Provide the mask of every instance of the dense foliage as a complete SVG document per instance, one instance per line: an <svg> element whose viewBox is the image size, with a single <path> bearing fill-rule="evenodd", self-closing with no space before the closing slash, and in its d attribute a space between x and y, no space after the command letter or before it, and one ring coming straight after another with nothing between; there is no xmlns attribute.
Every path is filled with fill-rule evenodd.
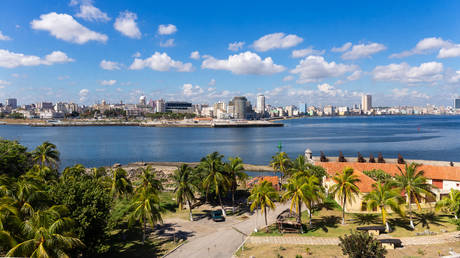
<svg viewBox="0 0 460 258"><path fill-rule="evenodd" d="M339 237L340 242L339 245L341 248L344 255L348 255L351 258L384 258L387 251L378 240L374 238L366 232L351 232L351 235L346 235L342 237Z"/></svg>
<svg viewBox="0 0 460 258"><path fill-rule="evenodd" d="M27 148L21 145L16 141L0 140L0 174L5 174L12 177L17 177L23 174L31 168L31 154L27 152Z"/></svg>
<svg viewBox="0 0 460 258"><path fill-rule="evenodd" d="M380 169L375 169L373 170L367 171L363 171L363 173L371 178L375 181L379 181L383 183L384 183L392 179L392 177L387 173Z"/></svg>

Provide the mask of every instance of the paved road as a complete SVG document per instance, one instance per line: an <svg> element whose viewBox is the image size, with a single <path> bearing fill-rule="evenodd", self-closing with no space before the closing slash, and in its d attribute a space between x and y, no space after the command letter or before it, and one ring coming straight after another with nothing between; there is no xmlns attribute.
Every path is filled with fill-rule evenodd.
<svg viewBox="0 0 460 258"><path fill-rule="evenodd" d="M165 257L191 258L216 257L222 258L231 257L232 255L244 240L246 236L237 231L240 231L247 235L252 233L256 225L260 228L265 226L264 216L260 214L254 214L244 221L221 227L216 227L216 231L205 235L194 238ZM270 211L267 216L269 224L274 222L278 214L290 206L287 204L280 204L274 211ZM211 221L210 223L215 223Z"/></svg>

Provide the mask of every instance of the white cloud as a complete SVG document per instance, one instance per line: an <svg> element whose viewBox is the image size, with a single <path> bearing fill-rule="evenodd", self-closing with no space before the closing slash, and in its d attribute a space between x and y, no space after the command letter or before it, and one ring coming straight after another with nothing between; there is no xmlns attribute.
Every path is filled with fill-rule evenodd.
<svg viewBox="0 0 460 258"><path fill-rule="evenodd" d="M104 60L103 59L100 63L100 67L105 70L120 70L121 68L120 64L116 62Z"/></svg>
<svg viewBox="0 0 460 258"><path fill-rule="evenodd" d="M299 74L299 79L296 81L299 83L307 83L312 82L319 81L323 79L333 77L337 77L349 72L355 72L359 68L355 65L338 64L334 62L329 63L321 56L309 56L306 58L301 60L294 70L289 71L294 74Z"/></svg>
<svg viewBox="0 0 460 258"><path fill-rule="evenodd" d="M192 59L199 60L200 58L200 56L199 51L194 51L190 54L190 58Z"/></svg>
<svg viewBox="0 0 460 258"><path fill-rule="evenodd" d="M448 71L446 74L446 81L449 83L456 83L460 82L460 71L454 71L456 72Z"/></svg>
<svg viewBox="0 0 460 258"><path fill-rule="evenodd" d="M146 59L135 58L134 62L131 64L130 69L135 70L144 69L142 68L148 67L156 71L168 71L172 69L175 69L180 72L190 72L194 69L191 63L185 63L178 61L174 60L165 53L155 52L152 56Z"/></svg>
<svg viewBox="0 0 460 258"><path fill-rule="evenodd" d="M228 48L228 50L235 51L235 52L241 50L244 46L245 42L240 42L242 41L238 42L229 43Z"/></svg>
<svg viewBox="0 0 460 258"><path fill-rule="evenodd" d="M208 84L208 86L215 86L216 85L216 81L213 77Z"/></svg>
<svg viewBox="0 0 460 258"><path fill-rule="evenodd" d="M16 53L8 51L9 50L0 49L0 67L9 68L13 68L21 66L28 66L47 65L51 65L57 63L62 63L73 62L75 59L70 58L64 53L60 51L55 51L50 54L45 56L45 58L41 58L37 56L29 55L25 55L21 53Z"/></svg>
<svg viewBox="0 0 460 258"><path fill-rule="evenodd" d="M277 73L284 71L286 68L280 65L274 64L273 60L269 57L263 59L255 53L248 51L246 52L229 56L228 59L218 60L211 56L207 56L200 66L204 69L225 70L230 71L235 74L248 74L265 75Z"/></svg>
<svg viewBox="0 0 460 258"><path fill-rule="evenodd" d="M177 33L177 28L176 26L172 24L164 25L163 24L158 26L158 34L163 35L170 35L175 33L176 31Z"/></svg>
<svg viewBox="0 0 460 258"><path fill-rule="evenodd" d="M82 89L79 91L80 101L84 101L86 100L89 93L89 90L87 89Z"/></svg>
<svg viewBox="0 0 460 258"><path fill-rule="evenodd" d="M395 88L391 90L393 97L398 98L417 98L428 99L430 98L427 94L423 93L421 93L415 90L411 90L407 88L401 88L403 89Z"/></svg>
<svg viewBox="0 0 460 258"><path fill-rule="evenodd" d="M137 58L141 56L141 53L139 52L137 52L133 54L132 57L137 57Z"/></svg>
<svg viewBox="0 0 460 258"><path fill-rule="evenodd" d="M163 47L171 47L175 45L174 43L174 39L168 39L168 40L160 42L160 46Z"/></svg>
<svg viewBox="0 0 460 258"><path fill-rule="evenodd" d="M335 87L326 83L325 83L317 86L318 91L321 93L323 93L332 96L339 96L343 95L343 91L340 89L338 89Z"/></svg>
<svg viewBox="0 0 460 258"><path fill-rule="evenodd" d="M334 47L330 50L333 52L344 52L348 50L352 45L352 43L350 42L348 42L343 45L344 46L338 47Z"/></svg>
<svg viewBox="0 0 460 258"><path fill-rule="evenodd" d="M460 55L460 44L458 44L446 48L442 48L440 49L437 57L440 58L444 58L459 57Z"/></svg>
<svg viewBox="0 0 460 258"><path fill-rule="evenodd" d="M70 79L70 76L66 75L62 76L58 76L58 78L57 76L58 80L65 80Z"/></svg>
<svg viewBox="0 0 460 258"><path fill-rule="evenodd" d="M114 28L120 32L124 35L128 37L137 39L141 38L141 33L138 27L136 22L137 18L137 16L134 12L124 11L126 12L121 12L117 18L114 24Z"/></svg>
<svg viewBox="0 0 460 258"><path fill-rule="evenodd" d="M83 1L80 6L80 10L79 11L75 16L83 19L89 21L98 21L105 22L110 21L111 18L105 13L100 10L94 6L93 5L91 1Z"/></svg>
<svg viewBox="0 0 460 258"><path fill-rule="evenodd" d="M292 52L291 56L294 58L301 58L310 55L323 55L325 52L325 50L318 50L312 49L314 48L310 46L310 47L304 49L294 50Z"/></svg>
<svg viewBox="0 0 460 258"><path fill-rule="evenodd" d="M102 34L92 31L78 23L73 17L67 14L59 14L55 12L50 13L41 15L39 20L33 20L31 23L31 27L36 30L43 30L47 31L52 35L59 39L70 42L79 44L83 44L89 41L93 40L95 41L106 42L108 38L106 35Z"/></svg>
<svg viewBox="0 0 460 258"><path fill-rule="evenodd" d="M283 80L284 81L290 81L295 79L294 76L290 75L288 75L284 77Z"/></svg>
<svg viewBox="0 0 460 258"><path fill-rule="evenodd" d="M200 95L204 93L204 91L201 87L197 85L193 86L194 85L188 83L183 85L182 90L183 95L187 96L188 97Z"/></svg>
<svg viewBox="0 0 460 258"><path fill-rule="evenodd" d="M4 41L11 40L11 38L10 37L3 34L1 30L0 32L0 41Z"/></svg>
<svg viewBox="0 0 460 258"><path fill-rule="evenodd" d="M347 80L352 81L360 79L362 75L362 71L360 70L358 70L354 72L349 76L348 75Z"/></svg>
<svg viewBox="0 0 460 258"><path fill-rule="evenodd" d="M286 35L283 33L272 33L274 34L269 34L262 37L257 40L253 43L253 47L258 51L264 52L273 49L282 49L289 48L295 46L299 44L303 41L303 38L293 34Z"/></svg>
<svg viewBox="0 0 460 258"><path fill-rule="evenodd" d="M456 57L460 56L460 44L455 44L450 41L445 40L441 38L432 37L428 38L425 38L419 41L413 49L390 55L390 58L401 58L417 54L426 54L431 53L439 49L438 58L443 58Z"/></svg>
<svg viewBox="0 0 460 258"><path fill-rule="evenodd" d="M0 85L9 85L12 83L10 82L5 80L1 80L0 78Z"/></svg>
<svg viewBox="0 0 460 258"><path fill-rule="evenodd" d="M363 58L367 58L374 54L382 51L386 49L386 48L383 44L375 43L371 43L367 44L364 44L354 45L351 50L347 51L346 52L342 54L342 59L347 60L353 60Z"/></svg>
<svg viewBox="0 0 460 258"><path fill-rule="evenodd" d="M443 79L443 63L433 62L423 63L419 66L412 67L404 62L400 64L392 64L384 66L378 66L372 71L374 80L389 81L397 81L407 83L434 82Z"/></svg>
<svg viewBox="0 0 460 258"><path fill-rule="evenodd" d="M113 80L102 80L100 83L101 85L106 86L111 86L115 84L116 84L117 81L112 79Z"/></svg>

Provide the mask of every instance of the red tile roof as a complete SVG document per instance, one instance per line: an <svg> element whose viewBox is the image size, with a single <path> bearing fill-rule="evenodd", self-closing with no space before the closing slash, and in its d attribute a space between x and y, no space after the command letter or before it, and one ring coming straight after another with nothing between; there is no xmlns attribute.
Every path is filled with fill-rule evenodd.
<svg viewBox="0 0 460 258"><path fill-rule="evenodd" d="M349 163L329 162L317 162L316 165L322 166L326 171L329 175L331 177L335 176L338 173L342 173L345 168L350 167L354 169L354 174L358 176L361 181L357 183L358 188L359 188L362 193L367 193L371 191L372 191L373 187L372 186L375 182L373 179L367 176L361 172L362 170L357 169L351 165L346 166Z"/></svg>

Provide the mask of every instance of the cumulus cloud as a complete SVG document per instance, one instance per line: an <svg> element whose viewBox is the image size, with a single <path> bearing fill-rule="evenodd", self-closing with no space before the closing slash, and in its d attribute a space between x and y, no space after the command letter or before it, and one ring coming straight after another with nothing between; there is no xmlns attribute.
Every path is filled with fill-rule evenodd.
<svg viewBox="0 0 460 258"><path fill-rule="evenodd" d="M372 71L374 80L389 81L397 81L407 83L411 83L434 82L443 79L443 64L436 62L431 62L423 63L419 66L412 67L404 62L400 64L391 64L384 66L378 66Z"/></svg>
<svg viewBox="0 0 460 258"><path fill-rule="evenodd" d="M283 33L273 33L264 36L255 41L253 44L254 49L258 51L263 52L273 49L283 49L293 47L299 44L303 41L303 38L293 34L286 35Z"/></svg>
<svg viewBox="0 0 460 258"><path fill-rule="evenodd" d="M362 71L361 70L357 70L347 77L347 80L352 81L360 79L362 75Z"/></svg>
<svg viewBox="0 0 460 258"><path fill-rule="evenodd" d="M284 71L285 67L280 65L274 64L273 60L269 57L263 59L258 55L249 51L246 52L229 56L227 59L220 60L215 58L211 56L207 56L200 66L204 69L222 70L226 70L230 71L235 74L246 74L265 75L277 73Z"/></svg>
<svg viewBox="0 0 460 258"><path fill-rule="evenodd" d="M215 86L216 85L216 81L213 77L208 84L208 86Z"/></svg>
<svg viewBox="0 0 460 258"><path fill-rule="evenodd" d="M139 52L137 52L133 54L132 57L140 57L141 55L141 53Z"/></svg>
<svg viewBox="0 0 460 258"><path fill-rule="evenodd" d="M367 58L374 54L382 51L386 49L386 48L383 44L375 43L370 43L368 44L363 44L353 45L353 47L349 50L342 54L342 59L347 60L353 60L363 58Z"/></svg>
<svg viewBox="0 0 460 258"><path fill-rule="evenodd" d="M110 21L111 18L107 15L108 14L101 11L101 10L95 7L92 3L92 1L81 1L80 5L80 9L78 13L75 16L83 19L89 21L94 21L99 22L97 21L105 22ZM71 2L71 5L77 5L76 1L72 1L74 2Z"/></svg>
<svg viewBox="0 0 460 258"><path fill-rule="evenodd" d="M160 46L163 47L171 47L175 45L174 43L174 39L168 39L168 40L160 42Z"/></svg>
<svg viewBox="0 0 460 258"><path fill-rule="evenodd" d="M158 71L168 71L174 69L180 72L190 72L194 69L191 63L184 63L180 61L175 61L165 53L155 52L152 56L146 59L135 58L134 62L131 64L130 69L133 70L139 70L147 67L153 70Z"/></svg>
<svg viewBox="0 0 460 258"><path fill-rule="evenodd" d="M124 35L128 37L137 39L141 38L141 33L137 25L137 16L134 12L124 11L126 12L121 12L117 18L114 24L114 28L118 31Z"/></svg>
<svg viewBox="0 0 460 258"><path fill-rule="evenodd" d="M106 35L92 31L78 23L73 17L67 14L59 14L55 12L50 13L41 15L40 19L31 21L31 27L36 30L41 30L48 31L52 35L59 39L70 42L79 44L83 44L89 41L95 41L106 42L108 38Z"/></svg>
<svg viewBox="0 0 460 258"><path fill-rule="evenodd" d="M284 81L289 81L294 80L294 76L290 75L288 75L284 77L283 80Z"/></svg>
<svg viewBox="0 0 460 258"><path fill-rule="evenodd" d="M439 58L443 58L456 57L460 56L460 44L455 44L450 41L435 37L431 37L429 38L425 38L419 41L413 49L390 55L390 58L401 58L417 54L426 54L434 52L437 50L439 50L437 57Z"/></svg>
<svg viewBox="0 0 460 258"><path fill-rule="evenodd" d="M190 57L191 59L198 60L200 59L200 56L199 51L193 51L192 53L191 51Z"/></svg>
<svg viewBox="0 0 460 258"><path fill-rule="evenodd" d="M82 89L79 91L80 101L86 101L87 97L88 97L89 91L88 89Z"/></svg>
<svg viewBox="0 0 460 258"><path fill-rule="evenodd" d="M204 93L204 91L201 87L197 85L193 86L193 85L189 83L182 85L182 91L183 95L187 96L188 97L200 95Z"/></svg>
<svg viewBox="0 0 460 258"><path fill-rule="evenodd" d="M343 45L344 46L338 47L334 47L330 50L333 52L344 52L348 50L352 45L352 43L350 42L348 42Z"/></svg>
<svg viewBox="0 0 460 258"><path fill-rule="evenodd" d="M0 41L4 41L11 40L11 38L10 37L3 34L1 30L0 32Z"/></svg>
<svg viewBox="0 0 460 258"><path fill-rule="evenodd" d="M100 67L105 70L120 70L121 68L120 64L116 62L104 60L103 59L100 63Z"/></svg>
<svg viewBox="0 0 460 258"><path fill-rule="evenodd" d="M4 85L2 86L6 85L10 85L12 83L10 82L5 80L1 80L0 78L0 85Z"/></svg>
<svg viewBox="0 0 460 258"><path fill-rule="evenodd" d="M415 90L410 90L409 88L405 88L399 89L400 88L395 88L391 90L393 97L398 98L407 98L407 97L411 98L415 98L428 99L430 98L427 94L419 92Z"/></svg>
<svg viewBox="0 0 460 258"><path fill-rule="evenodd" d="M177 28L176 26L172 24L167 24L169 25L159 25L158 28L158 34L161 35L170 35L175 33L176 31L177 33Z"/></svg>
<svg viewBox="0 0 460 258"><path fill-rule="evenodd" d="M229 43L228 48L228 50L234 51L236 52L240 50L244 47L245 42L240 42L242 41L238 42Z"/></svg>
<svg viewBox="0 0 460 258"><path fill-rule="evenodd" d="M460 71L456 71L448 70L446 73L446 81L449 83L456 83L460 82Z"/></svg>
<svg viewBox="0 0 460 258"><path fill-rule="evenodd" d="M306 58L301 60L299 64L295 68L290 71L293 74L298 74L299 76L298 83L306 83L319 81L323 79L333 77L337 77L349 72L353 72L359 69L356 65L336 64L338 63L332 62L328 63L322 56L309 56Z"/></svg>
<svg viewBox="0 0 460 258"><path fill-rule="evenodd" d="M44 59L37 56L29 55L25 55L21 53L16 53L8 51L9 50L0 49L0 67L9 68L13 68L21 66L30 66L47 65L51 65L61 63L65 63L72 62L75 60L68 57L64 52L58 51L54 51L50 54L46 55Z"/></svg>
<svg viewBox="0 0 460 258"><path fill-rule="evenodd" d="M106 86L111 86L115 84L116 84L117 81L112 79L113 80L102 80L100 83L101 85Z"/></svg>
<svg viewBox="0 0 460 258"><path fill-rule="evenodd" d="M294 58L300 58L305 57L309 55L323 55L325 52L325 50L318 50L312 49L314 48L310 46L310 47L304 49L294 50L292 52L291 56Z"/></svg>

